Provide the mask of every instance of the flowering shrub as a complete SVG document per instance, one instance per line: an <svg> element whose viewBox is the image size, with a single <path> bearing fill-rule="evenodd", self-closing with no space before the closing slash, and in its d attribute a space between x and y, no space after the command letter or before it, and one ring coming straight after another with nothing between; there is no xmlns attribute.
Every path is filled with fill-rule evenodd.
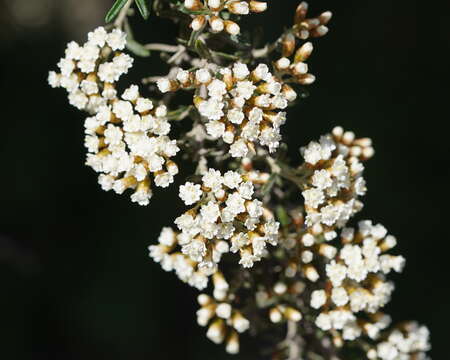
<svg viewBox="0 0 450 360"><path fill-rule="evenodd" d="M115 23L90 31L84 44L68 43L64 57L58 63L59 72L50 72L48 79L50 86L67 90L69 103L88 114L85 123L86 164L99 174L98 182L105 191L112 190L119 194L130 192L132 202L148 206L156 186L175 190L188 209L175 219L172 227L163 227L157 243L149 246L150 257L166 271L175 273L180 280L204 292L198 296L197 324L207 327L206 336L215 343L223 343L230 354L239 353L241 334L248 332L255 336L269 335L270 340L261 340L261 347L271 359L347 359L414 360L425 359L430 346L428 328L411 322L391 326L391 318L381 310L390 300L395 286L387 275L404 270L405 258L391 253L397 242L384 226L365 219L352 228L351 219L364 208L361 199L368 190L363 175L365 162L375 154L371 141L339 127L300 149L301 158L286 159L282 125L289 120L289 107L302 100L305 88L316 80L306 63L313 50L310 40L327 34L331 11L312 18L307 17L308 6L304 1L297 7L292 25L274 42L256 49L240 37L240 16L266 11L268 3L260 1L218 0L154 0L155 14L173 19L183 29L176 45L138 43L133 39L127 17L132 15L132 0L118 0L106 17ZM125 84L126 91L118 92L116 84L132 67L134 60L124 49L138 56L149 56L149 50L162 52L171 70L167 75L143 79L142 85ZM173 159L180 153L194 164L195 172L176 189L170 186L180 169ZM192 100L183 105L174 95L180 91L189 92ZM146 18L149 13L146 0L135 0L139 11ZM178 126L180 122L188 124L188 131ZM177 128L177 136L171 134L172 128ZM143 96L149 89L152 97Z"/></svg>

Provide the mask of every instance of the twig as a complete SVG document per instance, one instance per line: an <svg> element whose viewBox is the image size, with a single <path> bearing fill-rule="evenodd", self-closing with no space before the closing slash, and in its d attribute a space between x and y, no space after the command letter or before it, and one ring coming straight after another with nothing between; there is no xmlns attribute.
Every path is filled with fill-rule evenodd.
<svg viewBox="0 0 450 360"><path fill-rule="evenodd" d="M180 45L171 45L159 43L152 43L144 45L144 49L145 48L149 50L174 53L180 50Z"/></svg>
<svg viewBox="0 0 450 360"><path fill-rule="evenodd" d="M119 28L122 29L125 18L126 19L128 11L134 1L135 0L128 0L128 1L120 11L119 14L114 22L114 26Z"/></svg>

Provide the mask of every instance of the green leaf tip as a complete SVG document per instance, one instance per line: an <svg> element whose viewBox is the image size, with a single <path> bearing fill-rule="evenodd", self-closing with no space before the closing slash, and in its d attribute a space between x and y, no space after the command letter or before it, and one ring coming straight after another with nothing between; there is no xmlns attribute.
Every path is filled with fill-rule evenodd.
<svg viewBox="0 0 450 360"><path fill-rule="evenodd" d="M114 20L117 16L121 9L124 7L128 0L116 0L112 7L111 8L108 12L105 17L105 22L108 23Z"/></svg>
<svg viewBox="0 0 450 360"><path fill-rule="evenodd" d="M149 7L148 9L147 2L149 0L135 0L136 4L141 15L145 20L147 20L150 14Z"/></svg>

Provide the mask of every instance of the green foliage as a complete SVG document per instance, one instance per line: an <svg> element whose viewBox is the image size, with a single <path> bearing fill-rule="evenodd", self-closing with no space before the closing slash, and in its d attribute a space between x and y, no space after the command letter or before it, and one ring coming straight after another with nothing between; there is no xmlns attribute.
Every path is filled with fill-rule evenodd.
<svg viewBox="0 0 450 360"><path fill-rule="evenodd" d="M111 8L106 15L105 20L106 23L108 23L115 19L118 14L123 7L124 7L128 0L116 0L112 7Z"/></svg>
<svg viewBox="0 0 450 360"><path fill-rule="evenodd" d="M149 57L151 53L149 50L144 47L144 46L133 39L129 37L127 40L127 44L126 45L127 49L133 53L134 54L141 57Z"/></svg>
<svg viewBox="0 0 450 360"><path fill-rule="evenodd" d="M144 19L145 20L147 20L149 16L150 12L148 7L147 4L148 0L135 0L136 4L141 15Z"/></svg>
<svg viewBox="0 0 450 360"><path fill-rule="evenodd" d="M122 9L127 3L128 0L116 0L111 8L106 15L105 20L106 24L114 20ZM148 5L149 0L135 0L135 2L140 13L142 17L146 20L147 20L150 14L150 11Z"/></svg>

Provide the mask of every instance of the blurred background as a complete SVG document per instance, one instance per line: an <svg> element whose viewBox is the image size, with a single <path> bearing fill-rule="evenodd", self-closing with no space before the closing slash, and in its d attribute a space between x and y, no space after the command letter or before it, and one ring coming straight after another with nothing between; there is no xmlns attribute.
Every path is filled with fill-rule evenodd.
<svg viewBox="0 0 450 360"><path fill-rule="evenodd" d="M128 197L101 191L92 170L84 166L83 129L84 115L68 104L64 90L49 88L46 83L47 71L55 68L68 40L84 41L88 31L101 24L113 0L2 0L0 4L0 80L2 136L0 143L0 160L3 170L0 179L0 358L21 360L162 359L231 359L221 346L214 345L204 336L205 330L195 324L196 292L149 260L146 247L155 242L161 227L170 224L181 210L175 189L157 193L149 206L144 208L131 203ZM404 274L395 277L397 289L387 310L395 320L416 319L431 328L434 359L448 359L447 328L450 321L448 289L449 143L447 128L448 64L445 58L449 50L448 3L428 9L420 1L340 1L310 0L310 16L329 9L334 13L329 34L316 42L314 53L309 62L311 71L319 79L310 89L311 96L291 111L283 132L295 156L298 148L339 124L373 140L378 153L367 165L366 176L369 192L364 201L366 206L359 218L370 218L385 225L399 240L398 252L408 258ZM299 0L270 1L269 11L245 21L249 27L263 24L268 38L272 40L292 19L285 14L293 11ZM151 17L148 22L133 21L140 29L138 37L147 42L172 42L176 32L169 21ZM139 75L165 74L156 54L149 58L137 60ZM240 359L256 359L246 345Z"/></svg>

